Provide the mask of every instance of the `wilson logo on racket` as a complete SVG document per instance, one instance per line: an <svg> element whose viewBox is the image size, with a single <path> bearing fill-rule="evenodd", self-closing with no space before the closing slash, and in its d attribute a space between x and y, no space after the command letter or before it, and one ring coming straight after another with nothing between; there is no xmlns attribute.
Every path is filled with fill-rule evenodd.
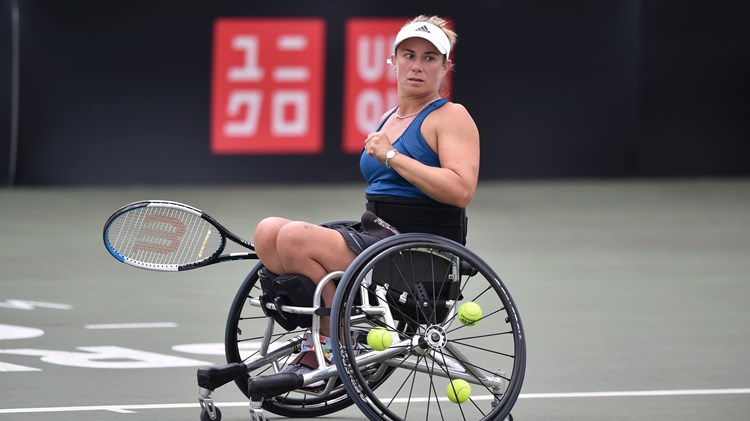
<svg viewBox="0 0 750 421"><path fill-rule="evenodd" d="M133 245L131 251L137 253L142 251L147 252L153 252L161 254L170 254L175 252L179 247L186 230L185 224L177 218L161 215L152 214L145 216L143 223L136 236L136 241Z"/></svg>
<svg viewBox="0 0 750 421"><path fill-rule="evenodd" d="M244 259L257 259L253 245L229 231L210 216L193 207L173 201L156 200L135 202L124 206L111 215L105 224L103 235L104 244L111 255L121 262L144 269L163 271L182 271L216 263ZM227 239L254 252L236 252L223 254Z"/></svg>

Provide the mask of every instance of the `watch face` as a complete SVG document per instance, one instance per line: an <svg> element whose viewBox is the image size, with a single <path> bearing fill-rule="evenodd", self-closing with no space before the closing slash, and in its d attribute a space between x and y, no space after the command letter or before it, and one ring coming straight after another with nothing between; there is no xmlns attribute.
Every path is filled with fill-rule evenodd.
<svg viewBox="0 0 750 421"><path fill-rule="evenodd" d="M387 158L393 158L395 156L396 152L395 150L391 150L387 152L386 157Z"/></svg>

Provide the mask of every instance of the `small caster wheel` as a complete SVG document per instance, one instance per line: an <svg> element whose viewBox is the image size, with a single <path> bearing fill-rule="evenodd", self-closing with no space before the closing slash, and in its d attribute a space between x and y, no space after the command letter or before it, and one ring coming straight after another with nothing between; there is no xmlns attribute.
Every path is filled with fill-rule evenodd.
<svg viewBox="0 0 750 421"><path fill-rule="evenodd" d="M218 407L214 407L215 411L215 418L211 419L207 409L203 408L201 411L200 418L201 421L220 421L222 417L221 411Z"/></svg>

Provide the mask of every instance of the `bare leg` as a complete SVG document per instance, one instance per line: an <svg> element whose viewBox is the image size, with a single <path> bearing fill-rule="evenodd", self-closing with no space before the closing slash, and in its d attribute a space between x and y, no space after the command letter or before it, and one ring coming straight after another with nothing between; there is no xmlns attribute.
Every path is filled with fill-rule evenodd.
<svg viewBox="0 0 750 421"><path fill-rule="evenodd" d="M276 273L294 273L307 276L317 284L327 274L334 271L345 270L356 256L348 247L341 234L336 231L305 222L293 221L281 218L266 218L257 227L254 239L257 253L268 269ZM322 291L322 297L326 306L331 306L335 292L335 286L329 282ZM329 326L329 317L324 317L321 322L321 333L330 337Z"/></svg>
<svg viewBox="0 0 750 421"><path fill-rule="evenodd" d="M277 249L277 237L282 227L292 221L288 219L277 217L270 217L264 219L257 225L253 239L256 252L266 268L272 272L278 274L286 273L279 257Z"/></svg>
<svg viewBox="0 0 750 421"><path fill-rule="evenodd" d="M345 270L356 256L348 247L342 236L337 231L304 222L290 222L281 229L277 238L277 250L282 264L287 273L298 273L313 279L316 284L327 274L334 271ZM322 296L325 305L331 307L335 293L335 286L332 282L323 287ZM321 333L330 337L329 326L329 317L324 317L321 321Z"/></svg>

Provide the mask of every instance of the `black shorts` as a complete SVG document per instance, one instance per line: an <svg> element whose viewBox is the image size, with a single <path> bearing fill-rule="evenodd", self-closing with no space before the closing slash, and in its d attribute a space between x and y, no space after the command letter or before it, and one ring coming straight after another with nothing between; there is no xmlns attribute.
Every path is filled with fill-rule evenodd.
<svg viewBox="0 0 750 421"><path fill-rule="evenodd" d="M358 255L370 246L381 240L399 233L397 229L378 217L370 211L366 211L362 216L360 222L353 224L335 227L332 228L337 230L344 238L348 246L354 253Z"/></svg>

